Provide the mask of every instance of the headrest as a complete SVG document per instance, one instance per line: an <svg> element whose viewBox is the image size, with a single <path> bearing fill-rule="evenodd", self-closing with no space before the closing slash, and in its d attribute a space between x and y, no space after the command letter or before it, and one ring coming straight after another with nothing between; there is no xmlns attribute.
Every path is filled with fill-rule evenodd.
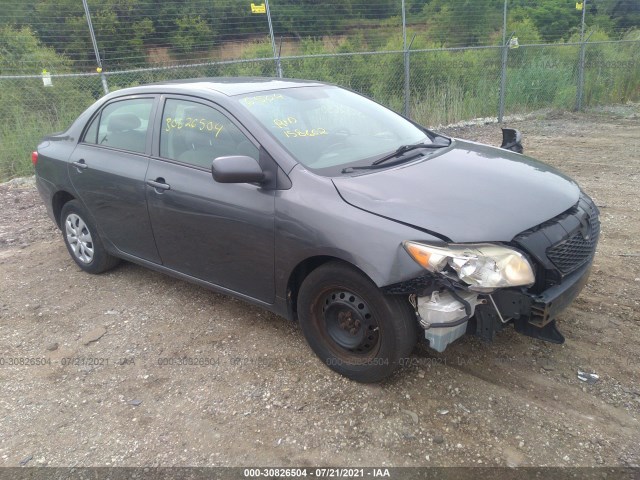
<svg viewBox="0 0 640 480"><path fill-rule="evenodd" d="M212 132L205 130L201 131L197 128L184 128L179 130L180 134L184 139L192 148L197 149L198 147L211 146L213 140L213 136Z"/></svg>
<svg viewBox="0 0 640 480"><path fill-rule="evenodd" d="M129 114L117 114L111 115L108 122L107 129L110 132L120 132L137 129L141 126L141 121L136 115L128 113Z"/></svg>
<svg viewBox="0 0 640 480"><path fill-rule="evenodd" d="M209 118L214 113L212 109L207 107L203 105L201 106L199 105L185 109L183 116L185 118L189 117L196 120Z"/></svg>
<svg viewBox="0 0 640 480"><path fill-rule="evenodd" d="M204 147L212 146L213 138L216 133L206 129L200 130L201 126L199 121L209 122L213 112L211 108L199 105L185 109L182 120L185 123L189 118L195 124L195 128L184 127L180 131L180 133L190 147L196 149Z"/></svg>

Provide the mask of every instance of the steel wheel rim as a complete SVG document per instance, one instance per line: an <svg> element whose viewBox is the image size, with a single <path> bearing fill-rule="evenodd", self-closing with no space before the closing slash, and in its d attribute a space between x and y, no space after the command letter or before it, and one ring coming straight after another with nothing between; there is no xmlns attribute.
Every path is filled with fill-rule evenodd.
<svg viewBox="0 0 640 480"><path fill-rule="evenodd" d="M371 312L365 300L353 293L346 290L334 290L325 295L322 299L322 307L321 316L326 337L334 344L334 348L340 351L340 357L363 358L375 356L379 347L380 339L380 328L374 316Z"/></svg>
<svg viewBox="0 0 640 480"><path fill-rule="evenodd" d="M76 259L85 264L88 264L92 262L94 255L94 247L91 234L86 224L81 217L74 213L70 213L66 218L65 223L66 236L68 244Z"/></svg>

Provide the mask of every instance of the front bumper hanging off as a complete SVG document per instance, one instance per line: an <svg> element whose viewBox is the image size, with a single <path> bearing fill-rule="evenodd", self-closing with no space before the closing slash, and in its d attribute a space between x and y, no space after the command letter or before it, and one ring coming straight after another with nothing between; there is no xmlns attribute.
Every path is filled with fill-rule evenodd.
<svg viewBox="0 0 640 480"><path fill-rule="evenodd" d="M441 289L439 282L431 275L387 287L385 294L414 294L416 311L420 324L425 330L425 339L429 341L430 346L438 351L443 351L451 343L464 334L473 334L489 341L493 340L496 334L508 325L512 323L516 331L524 335L558 344L564 343L564 338L557 328L555 320L573 301L579 294L588 280L591 266L591 261L564 278L561 283L554 285L539 293L533 293L524 288L520 289L515 288L498 290L489 295L479 294L473 302L476 310L466 317L461 303L455 313L453 308L442 308L449 305L439 305L436 321L451 322L448 327L431 328L430 320L421 305L429 301L433 292ZM462 291L465 300L472 301Z"/></svg>
<svg viewBox="0 0 640 480"><path fill-rule="evenodd" d="M512 320L516 331L525 335L556 343L564 343L564 338L557 329L555 325L555 320L559 314L567 308L579 294L588 280L590 272L591 262L564 278L562 283L551 287L539 294L534 294L521 290L501 290L490 295L494 301L476 308L475 323L475 332L470 332L488 340L492 340L496 332L502 329L505 323Z"/></svg>

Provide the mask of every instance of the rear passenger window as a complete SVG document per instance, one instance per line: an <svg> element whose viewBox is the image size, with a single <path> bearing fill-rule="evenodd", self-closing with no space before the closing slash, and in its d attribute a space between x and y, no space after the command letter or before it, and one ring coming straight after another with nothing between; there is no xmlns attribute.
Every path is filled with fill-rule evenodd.
<svg viewBox="0 0 640 480"><path fill-rule="evenodd" d="M240 155L250 156L258 160L258 150L250 140L224 115L215 109L202 104L184 100L167 99L163 112L160 139L160 156L192 165L210 169L213 159L221 156Z"/></svg>
<svg viewBox="0 0 640 480"><path fill-rule="evenodd" d="M111 103L104 108L101 113L92 123L85 133L84 142L126 150L139 153L144 153L146 149L146 136L153 103L153 99L132 99Z"/></svg>

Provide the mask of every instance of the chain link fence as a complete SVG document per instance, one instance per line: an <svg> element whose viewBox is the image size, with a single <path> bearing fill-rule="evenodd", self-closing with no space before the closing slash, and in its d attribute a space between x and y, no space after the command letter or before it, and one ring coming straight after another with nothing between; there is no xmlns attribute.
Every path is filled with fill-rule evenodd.
<svg viewBox="0 0 640 480"><path fill-rule="evenodd" d="M410 53L408 116L422 124L433 126L450 124L462 120L467 120L480 117L495 117L497 113L500 87L501 47L484 47L473 49L426 50Z"/></svg>
<svg viewBox="0 0 640 480"><path fill-rule="evenodd" d="M500 46L488 47L345 53L282 57L279 61L285 77L315 79L334 83L362 93L424 125L437 126L475 118L528 113L547 108L570 110L599 105L640 100L640 41L608 41L571 44L522 45L511 49ZM0 76L0 146L0 180L32 173L28 156L43 135L64 129L85 109L104 94L104 79L110 91L141 84L189 78L240 76L276 76L278 58L262 58L121 71L101 74L75 74L51 75L50 79L39 76Z"/></svg>

